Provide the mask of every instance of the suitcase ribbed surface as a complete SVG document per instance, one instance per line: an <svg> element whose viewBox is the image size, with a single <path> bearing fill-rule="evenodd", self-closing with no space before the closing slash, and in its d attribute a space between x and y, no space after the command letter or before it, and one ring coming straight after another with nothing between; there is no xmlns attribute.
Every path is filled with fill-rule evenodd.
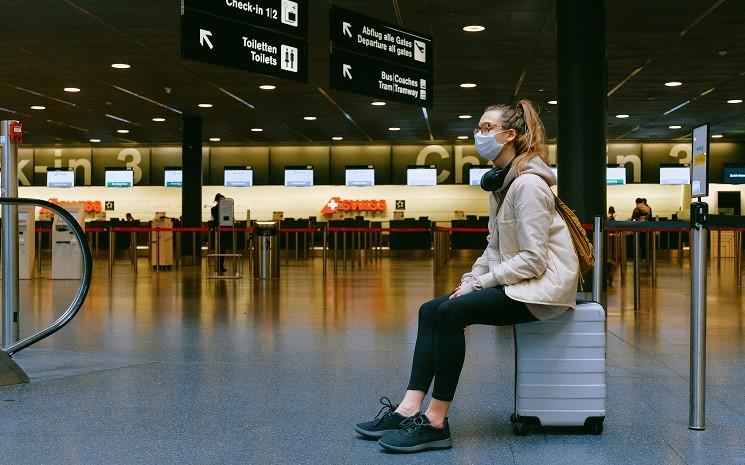
<svg viewBox="0 0 745 465"><path fill-rule="evenodd" d="M537 417L545 426L582 426L588 417L604 417L606 408L605 363L605 312L602 306L595 302L585 302L577 305L576 310L570 310L555 319L515 325L516 375L516 412L518 416Z"/></svg>

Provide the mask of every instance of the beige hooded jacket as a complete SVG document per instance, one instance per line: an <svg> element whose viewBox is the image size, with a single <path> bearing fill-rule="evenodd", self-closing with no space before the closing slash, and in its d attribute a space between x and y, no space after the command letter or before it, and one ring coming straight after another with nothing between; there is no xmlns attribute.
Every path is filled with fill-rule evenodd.
<svg viewBox="0 0 745 465"><path fill-rule="evenodd" d="M525 303L531 313L539 320L554 318L575 305L579 273L578 259L566 224L556 210L554 196L549 187L556 184L556 179L550 168L539 158L533 158L517 178L514 168L509 172L501 189L490 195L490 210L486 251L476 261L471 271L463 275L462 285L477 289L503 285L509 298ZM497 214L498 202L503 202Z"/></svg>

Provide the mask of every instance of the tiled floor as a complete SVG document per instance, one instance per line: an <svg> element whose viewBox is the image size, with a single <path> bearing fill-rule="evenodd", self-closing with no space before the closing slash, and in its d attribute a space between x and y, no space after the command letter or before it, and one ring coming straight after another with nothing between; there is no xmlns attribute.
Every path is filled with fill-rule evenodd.
<svg viewBox="0 0 745 465"><path fill-rule="evenodd" d="M454 449L407 456L383 453L376 443L357 438L351 426L377 413L379 396L400 397L408 379L419 303L452 288L469 260L453 259L445 275L433 281L430 259L416 258L388 259L323 280L319 260L284 266L279 283L207 280L193 270L131 274L127 265L117 266L110 282L103 262L97 264L92 292L83 311L68 328L15 357L33 378L30 385L0 388L0 464L205 464L209 463L294 464L438 463L443 464L745 464L745 331L741 290L735 287L730 263L710 274L707 430L700 433L688 430L688 361L689 277L687 265L661 262L656 289L643 279L641 311L634 311L631 288L612 287L608 300L608 413L602 437L554 430L526 437L514 437L508 419L512 407L514 367L511 328L470 327L467 360L450 417ZM37 280L22 283L22 332L26 334L65 307L74 287L71 283Z"/></svg>

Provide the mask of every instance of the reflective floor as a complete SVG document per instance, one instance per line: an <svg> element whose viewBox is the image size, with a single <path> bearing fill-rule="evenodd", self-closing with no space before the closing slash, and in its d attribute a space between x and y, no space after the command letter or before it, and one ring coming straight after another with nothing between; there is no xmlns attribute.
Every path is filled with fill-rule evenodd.
<svg viewBox="0 0 745 465"><path fill-rule="evenodd" d="M707 429L701 433L688 430L688 349L690 277L687 264L660 262L655 288L643 273L640 310L634 311L630 269L623 288L617 275L608 295L608 411L603 436L589 436L572 431L554 430L525 437L514 437L508 418L512 411L514 358L511 328L469 327L466 363L450 417L454 446L451 450L404 456L383 453L376 443L358 438L351 426L378 413L380 395L399 399L408 380L419 304L454 287L471 258L452 259L445 274L434 281L430 259L396 257L322 279L320 259L284 265L279 282L208 280L193 268L152 273L142 263L136 276L122 260L110 281L105 262L97 263L92 291L81 314L63 331L15 356L33 380L29 385L0 388L0 464L205 464L210 463L291 464L439 463L444 464L745 464L745 332L741 289L736 288L731 261L724 260L720 272L714 266L709 278ZM76 284L38 279L22 283L22 334L29 334L65 308Z"/></svg>

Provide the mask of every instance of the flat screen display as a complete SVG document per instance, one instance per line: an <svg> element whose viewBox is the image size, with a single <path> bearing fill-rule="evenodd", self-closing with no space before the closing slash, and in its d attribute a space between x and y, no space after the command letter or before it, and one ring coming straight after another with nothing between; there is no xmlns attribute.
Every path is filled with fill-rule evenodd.
<svg viewBox="0 0 745 465"><path fill-rule="evenodd" d="M313 186L314 180L314 173L312 165L305 167L285 167L284 174L284 185L288 187L309 187Z"/></svg>
<svg viewBox="0 0 745 465"><path fill-rule="evenodd" d="M741 165L725 164L723 168L723 183L728 184L745 184L745 165Z"/></svg>
<svg viewBox="0 0 745 465"><path fill-rule="evenodd" d="M105 173L105 187L125 187L123 188L133 187L134 182L133 175L133 170L124 168L120 169L112 168L106 168Z"/></svg>
<svg viewBox="0 0 745 465"><path fill-rule="evenodd" d="M375 174L374 167L370 165L366 166L346 166L345 171L345 186L375 186Z"/></svg>
<svg viewBox="0 0 745 465"><path fill-rule="evenodd" d="M690 184L690 167L686 165L681 165L677 166L660 166L660 185L686 185Z"/></svg>
<svg viewBox="0 0 745 465"><path fill-rule="evenodd" d="M437 185L437 169L434 167L407 167L407 186L433 186Z"/></svg>
<svg viewBox="0 0 745 465"><path fill-rule="evenodd" d="M626 171L625 167L606 167L606 185L621 185L626 184Z"/></svg>
<svg viewBox="0 0 745 465"><path fill-rule="evenodd" d="M493 168L490 166L472 166L469 170L469 185L476 186L480 186L481 177L487 172Z"/></svg>
<svg viewBox="0 0 745 465"><path fill-rule="evenodd" d="M75 172L70 169L55 169L47 168L47 187L53 187L70 188L74 187L75 183Z"/></svg>
<svg viewBox="0 0 745 465"><path fill-rule="evenodd" d="M224 172L224 187L249 187L253 186L253 171L251 167L225 167Z"/></svg>
<svg viewBox="0 0 745 465"><path fill-rule="evenodd" d="M164 183L165 187L182 187L182 170L179 168L165 168L164 173Z"/></svg>

